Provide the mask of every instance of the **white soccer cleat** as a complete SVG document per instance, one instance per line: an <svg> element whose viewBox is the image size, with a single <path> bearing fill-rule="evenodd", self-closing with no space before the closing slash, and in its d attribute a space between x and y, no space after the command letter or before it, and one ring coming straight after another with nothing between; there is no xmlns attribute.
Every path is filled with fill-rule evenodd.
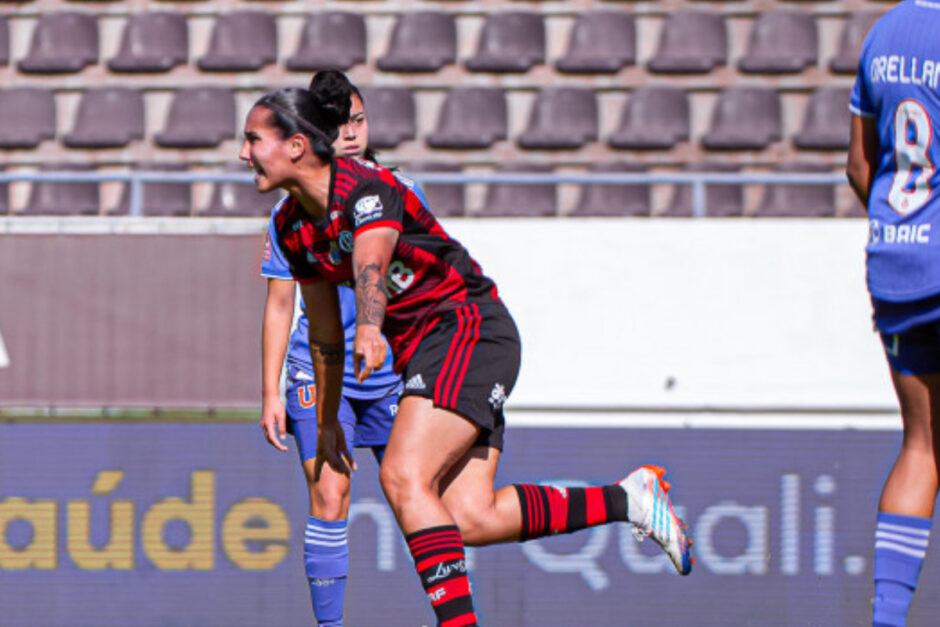
<svg viewBox="0 0 940 627"><path fill-rule="evenodd" d="M618 483L627 493L629 522L634 525L634 535L640 540L647 536L651 537L668 555L679 574L686 575L690 573L694 560L691 556L692 539L687 533L687 526L675 513L668 495L670 484L663 480L666 470L657 466L647 465L636 469Z"/></svg>

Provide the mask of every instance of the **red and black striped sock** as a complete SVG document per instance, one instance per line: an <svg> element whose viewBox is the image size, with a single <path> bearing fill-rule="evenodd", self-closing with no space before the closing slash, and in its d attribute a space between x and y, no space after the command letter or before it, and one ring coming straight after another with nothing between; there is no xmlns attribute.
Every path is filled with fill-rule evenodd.
<svg viewBox="0 0 940 627"><path fill-rule="evenodd" d="M440 627L477 627L477 620L473 607L469 581L467 574L464 545L458 527L454 525L447 525L429 528L410 534L406 538L410 550L418 573L438 620Z"/></svg>
<svg viewBox="0 0 940 627"><path fill-rule="evenodd" d="M627 499L625 491L618 485L577 488L529 484L514 484L521 505L522 519L521 537L523 541L561 533L569 533L589 527L616 521L627 521Z"/></svg>

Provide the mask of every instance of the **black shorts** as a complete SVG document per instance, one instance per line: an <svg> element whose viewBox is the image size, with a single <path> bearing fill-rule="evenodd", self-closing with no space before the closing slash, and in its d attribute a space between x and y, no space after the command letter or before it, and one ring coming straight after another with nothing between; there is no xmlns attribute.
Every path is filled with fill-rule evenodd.
<svg viewBox="0 0 940 627"><path fill-rule="evenodd" d="M475 444L502 449L505 424L502 406L515 384L519 371L521 347L517 328L509 312L500 303L470 303L443 315L423 337L403 372L404 388L401 395L414 395L430 398L435 406L455 412L483 429Z"/></svg>

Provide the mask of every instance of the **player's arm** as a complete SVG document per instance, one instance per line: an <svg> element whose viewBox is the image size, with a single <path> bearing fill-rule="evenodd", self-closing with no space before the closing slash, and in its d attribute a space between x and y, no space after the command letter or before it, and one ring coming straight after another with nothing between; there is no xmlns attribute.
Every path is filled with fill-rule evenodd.
<svg viewBox="0 0 940 627"><path fill-rule="evenodd" d="M848 152L846 172L850 185L864 207L867 209L874 174L877 168L879 145L879 139L875 119L871 117L865 117L852 114L851 119L850 144Z"/></svg>
<svg viewBox="0 0 940 627"><path fill-rule="evenodd" d="M353 249L353 261L357 312L354 348L354 370L358 380L362 383L373 371L381 368L386 358L386 342L381 332L389 297L386 281L390 261L400 233L391 227L376 227L357 235Z"/></svg>
<svg viewBox="0 0 940 627"><path fill-rule="evenodd" d="M307 313L309 346L316 388L316 412L318 424L318 434L314 479L318 481L323 464L329 464L334 471L348 474L355 467L338 418L338 413L342 390L345 359L345 338L336 286L323 279L312 283L304 283L301 287Z"/></svg>
<svg viewBox="0 0 940 627"><path fill-rule="evenodd" d="M281 442L286 436L286 411L280 397L280 376L289 341L290 330L293 317L295 288L292 280L269 278L267 282L267 292L264 309L262 335L262 408L261 425L266 439L271 445L280 450L286 452L288 448Z"/></svg>

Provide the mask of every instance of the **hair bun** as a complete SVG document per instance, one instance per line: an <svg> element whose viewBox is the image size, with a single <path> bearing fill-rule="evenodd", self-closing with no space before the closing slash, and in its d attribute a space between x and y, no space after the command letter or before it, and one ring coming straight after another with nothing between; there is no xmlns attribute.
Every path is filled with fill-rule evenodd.
<svg viewBox="0 0 940 627"><path fill-rule="evenodd" d="M310 84L310 90L317 105L324 114L324 122L333 126L339 126L347 122L351 106L352 87L347 77L341 72L334 70L327 70L316 73Z"/></svg>

